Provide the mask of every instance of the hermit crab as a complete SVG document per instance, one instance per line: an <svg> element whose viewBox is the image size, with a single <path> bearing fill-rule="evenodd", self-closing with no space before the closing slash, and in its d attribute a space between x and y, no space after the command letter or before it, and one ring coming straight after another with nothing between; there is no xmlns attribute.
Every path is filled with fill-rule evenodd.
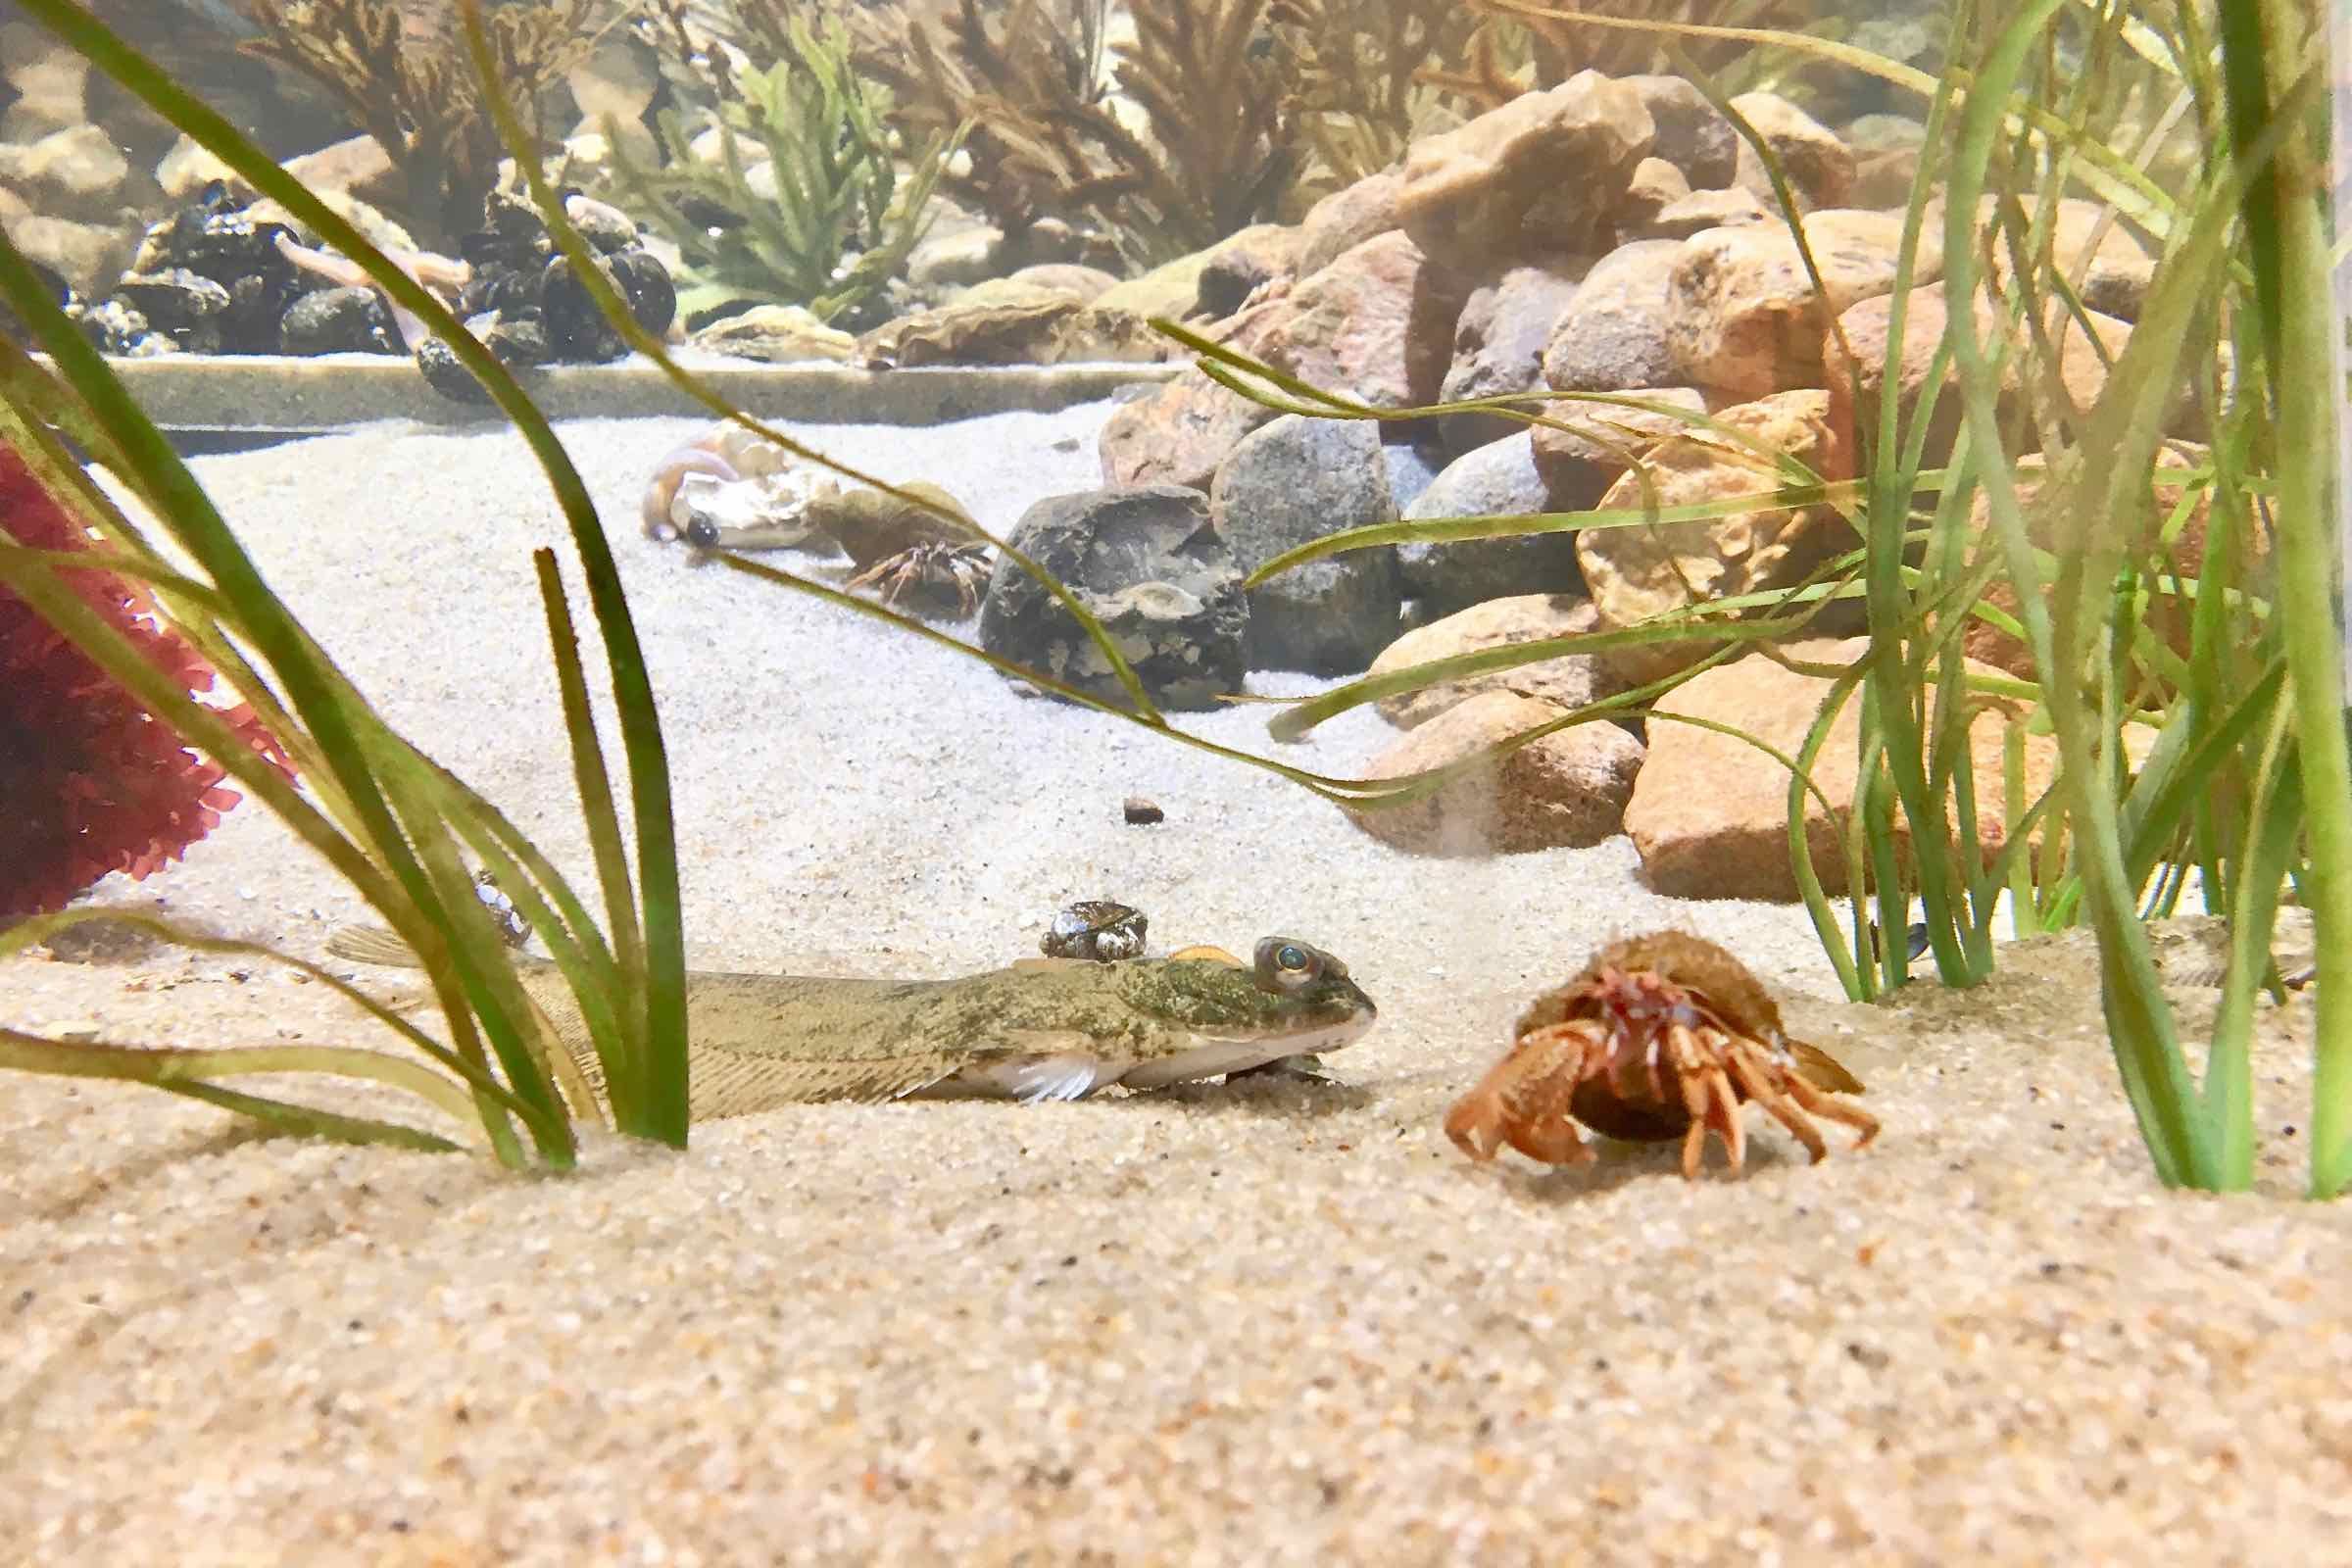
<svg viewBox="0 0 2352 1568"><path fill-rule="evenodd" d="M1461 1150L1484 1163L1505 1143L1535 1160L1560 1166L1592 1159L1575 1122L1610 1137L1649 1143L1681 1137L1683 1175L1696 1179L1709 1132L1722 1139L1733 1170L1742 1168L1745 1146L1741 1103L1753 1099L1803 1143L1816 1162L1827 1155L1827 1145L1808 1112L1860 1130L1854 1147L1868 1145L1880 1130L1876 1118L1836 1097L1864 1087L1825 1052L1784 1035L1777 1006L1760 982L1723 947L1685 932L1663 931L1616 942L1598 951L1571 982L1539 998L1514 1025L1512 1050L1446 1114L1445 1131Z"/></svg>
<svg viewBox="0 0 2352 1568"><path fill-rule="evenodd" d="M991 572L992 551L968 514L950 493L925 481L910 481L889 490L842 484L781 447L734 424L720 424L662 458L642 499L641 514L647 536L661 543L681 539L700 550L838 549L851 558L853 573L843 586L875 590L885 605L967 618L977 612Z"/></svg>

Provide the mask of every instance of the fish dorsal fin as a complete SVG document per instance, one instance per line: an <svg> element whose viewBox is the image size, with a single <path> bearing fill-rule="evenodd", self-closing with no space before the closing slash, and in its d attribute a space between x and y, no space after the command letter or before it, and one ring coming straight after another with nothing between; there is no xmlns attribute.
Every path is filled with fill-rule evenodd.
<svg viewBox="0 0 2352 1568"><path fill-rule="evenodd" d="M1244 961L1222 949L1208 945L1196 945L1179 950L1169 956L1169 961L1214 961L1238 968L1250 967Z"/></svg>

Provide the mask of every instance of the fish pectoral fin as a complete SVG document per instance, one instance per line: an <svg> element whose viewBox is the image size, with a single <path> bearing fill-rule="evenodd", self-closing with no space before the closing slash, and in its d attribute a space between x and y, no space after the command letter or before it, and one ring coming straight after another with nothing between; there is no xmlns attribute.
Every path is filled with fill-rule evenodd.
<svg viewBox="0 0 2352 1568"><path fill-rule="evenodd" d="M324 949L330 956L350 961L384 966L414 968L422 967L419 958L405 941L389 929L370 924L350 924L338 928L326 938Z"/></svg>
<svg viewBox="0 0 2352 1568"><path fill-rule="evenodd" d="M1118 1076L1102 1059L1091 1038L1073 1031L1008 1031L1001 1046L979 1052L958 1071L934 1087L933 1093L1009 1098L1023 1103L1078 1100Z"/></svg>

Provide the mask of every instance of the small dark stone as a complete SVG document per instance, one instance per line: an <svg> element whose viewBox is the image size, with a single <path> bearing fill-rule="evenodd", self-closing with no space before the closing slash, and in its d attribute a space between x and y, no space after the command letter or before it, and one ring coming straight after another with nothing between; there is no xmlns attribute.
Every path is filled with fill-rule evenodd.
<svg viewBox="0 0 2352 1568"><path fill-rule="evenodd" d="M503 365L518 368L532 368L548 364L553 357L548 335L542 322L534 315L526 314L511 318L501 314L477 334Z"/></svg>
<svg viewBox="0 0 2352 1568"><path fill-rule="evenodd" d="M179 345L171 338L152 329L144 315L118 297L85 308L77 317L77 325L101 352L113 357L142 358L179 352Z"/></svg>
<svg viewBox="0 0 2352 1568"><path fill-rule="evenodd" d="M217 336L216 319L230 308L230 293L224 285L181 267L155 273L125 273L114 293L143 316L152 328L168 333L189 347L188 337L202 330Z"/></svg>
<svg viewBox="0 0 2352 1568"><path fill-rule="evenodd" d="M437 337L428 337L416 346L415 357L420 372L428 385L443 396L457 402L477 405L489 405L492 401L489 394L443 341Z"/></svg>
<svg viewBox="0 0 2352 1568"><path fill-rule="evenodd" d="M1123 804L1124 821L1130 825L1147 825L1159 823L1164 820L1164 810L1154 803L1142 797L1128 797Z"/></svg>
<svg viewBox="0 0 2352 1568"><path fill-rule="evenodd" d="M614 252L607 262L638 324L657 338L666 333L676 316L677 296L673 279L658 257L640 248Z"/></svg>
<svg viewBox="0 0 2352 1568"><path fill-rule="evenodd" d="M627 353L626 344L574 272L569 258L559 256L547 264L541 280L539 303L550 346L563 360L601 363L616 359ZM609 262L602 265L608 281L619 286Z"/></svg>
<svg viewBox="0 0 2352 1568"><path fill-rule="evenodd" d="M378 293L371 287L336 287L314 291L295 300L281 318L279 340L286 354L313 355L340 352L404 353Z"/></svg>

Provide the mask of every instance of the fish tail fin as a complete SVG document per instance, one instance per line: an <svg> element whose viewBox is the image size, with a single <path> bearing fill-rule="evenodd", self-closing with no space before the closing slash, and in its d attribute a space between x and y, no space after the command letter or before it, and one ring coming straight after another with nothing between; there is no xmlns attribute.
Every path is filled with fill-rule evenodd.
<svg viewBox="0 0 2352 1568"><path fill-rule="evenodd" d="M380 926L367 925L348 925L339 928L328 936L323 947L329 955L350 961L386 966L416 968L423 966L413 949L395 933Z"/></svg>

